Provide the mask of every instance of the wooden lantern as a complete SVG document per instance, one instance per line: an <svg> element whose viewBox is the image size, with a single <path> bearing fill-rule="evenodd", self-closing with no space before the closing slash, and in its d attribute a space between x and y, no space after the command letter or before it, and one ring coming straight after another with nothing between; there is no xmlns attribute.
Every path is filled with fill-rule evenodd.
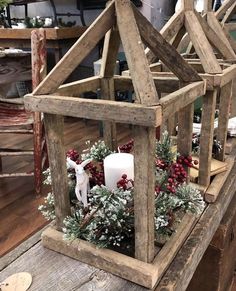
<svg viewBox="0 0 236 291"><path fill-rule="evenodd" d="M210 185L211 169L211 158L214 130L214 119L216 106L217 92L219 92L220 98L217 137L222 146L222 150L217 158L221 161L225 161L225 155L227 131L227 127L232 96L232 82L236 75L236 67L234 64L236 59L236 55L232 47L230 42L217 18L223 13L223 8L215 14L212 10L212 0L205 0L204 5L204 17L194 10L193 4L193 0L183 0L182 9L173 16L166 24L161 31L162 36L175 47L178 48L184 37L188 36L189 43L185 57L190 65L196 69L199 74L207 83L207 89L206 94L203 98L202 115L202 124L200 144L200 154L199 175L198 182L207 202L214 202L218 195L223 184L231 170L233 163L233 159L227 158L228 170L224 173L214 179L212 185ZM173 77L162 64L155 63L159 58L155 47L150 47L145 51L148 59L151 64L150 68L155 76L160 76ZM228 7L228 1L224 4Z"/></svg>
<svg viewBox="0 0 236 291"><path fill-rule="evenodd" d="M95 21L80 38L31 95L25 96L25 107L33 111L44 112L50 166L52 177L52 185L55 201L56 223L56 229L51 227L44 231L42 241L44 246L120 276L149 288L153 288L157 283L191 230L196 221L194 216L184 218L177 232L156 256L154 244L154 227L155 143L156 128L160 126L163 120L176 112L180 115L179 124L178 147L181 154L187 155L191 153L192 135L193 102L200 96L205 94L206 83L198 74L143 16L138 11L128 0L113 0ZM135 170L134 208L135 222L135 258L129 257L107 249L98 249L90 243L78 239L69 244L63 241L61 229L65 217L70 214L66 163L63 136L63 116L70 116L104 121L105 139L108 145L115 147L116 135L116 123L127 123L133 125ZM93 77L67 84L62 84L71 73L105 35L105 39L100 76ZM155 50L161 60L177 77L170 82L168 78L160 76L153 77L145 52L143 43ZM115 62L121 40L130 70L130 76L114 76ZM119 102L114 100L114 90L131 89L135 90L135 103ZM101 88L101 100L94 100L79 98L80 94L87 91L93 91ZM163 91L171 93L159 100L158 91Z"/></svg>

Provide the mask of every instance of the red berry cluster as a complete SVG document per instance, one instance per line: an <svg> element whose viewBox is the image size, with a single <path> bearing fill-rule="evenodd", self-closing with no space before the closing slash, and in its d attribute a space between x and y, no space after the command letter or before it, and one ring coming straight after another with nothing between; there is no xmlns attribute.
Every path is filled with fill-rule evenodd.
<svg viewBox="0 0 236 291"><path fill-rule="evenodd" d="M100 167L99 167L95 165L91 162L85 167L86 171L88 169L91 175L90 181L91 185L104 185L104 174L103 163L100 164Z"/></svg>
<svg viewBox="0 0 236 291"><path fill-rule="evenodd" d="M130 141L125 144L124 143L121 147L120 145L119 148L120 152L125 153L130 153L132 150L134 145L134 141L132 138Z"/></svg>
<svg viewBox="0 0 236 291"><path fill-rule="evenodd" d="M121 178L117 183L117 187L120 188L124 188L122 189L126 190L132 187L134 184L133 180L129 179L127 179L127 175L125 174L123 174Z"/></svg>
<svg viewBox="0 0 236 291"><path fill-rule="evenodd" d="M67 151L66 156L70 158L72 160L77 162L78 158L79 158L79 154L76 150L72 149L71 149Z"/></svg>
<svg viewBox="0 0 236 291"><path fill-rule="evenodd" d="M155 191L157 195L158 194L162 191L168 192L173 194L175 193L178 186L186 181L187 175L186 168L191 167L193 167L193 162L196 166L198 163L198 161L193 161L192 157L190 156L186 157L182 156L179 156L176 162L169 164L159 159L156 160L156 164L157 170L159 169L167 171L168 175L168 177L166 181L161 185L156 185Z"/></svg>

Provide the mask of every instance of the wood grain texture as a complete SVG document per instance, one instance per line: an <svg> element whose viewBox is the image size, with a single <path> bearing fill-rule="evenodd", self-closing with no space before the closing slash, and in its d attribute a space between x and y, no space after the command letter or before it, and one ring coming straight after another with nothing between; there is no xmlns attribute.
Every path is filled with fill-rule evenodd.
<svg viewBox="0 0 236 291"><path fill-rule="evenodd" d="M184 11L188 11L189 10L193 11L194 9L194 1L192 0L182 0L182 4Z"/></svg>
<svg viewBox="0 0 236 291"><path fill-rule="evenodd" d="M63 233L59 232L52 228L48 228L42 235L42 242L45 247L66 255L73 258L107 271L136 283L140 284L148 288L152 288L156 278L158 271L153 269L151 264L139 261L133 258L113 251L108 249L97 248L96 246L88 242L82 240L76 239L68 245L63 239Z"/></svg>
<svg viewBox="0 0 236 291"><path fill-rule="evenodd" d="M102 59L100 75L102 77L110 77L114 76L116 66L117 56L119 50L120 44L120 37L118 29L115 25L112 29L107 32L105 37L103 49Z"/></svg>
<svg viewBox="0 0 236 291"><path fill-rule="evenodd" d="M195 82L184 87L160 99L160 105L162 106L162 110L164 118L167 118L184 107L194 102L196 99L205 94L205 82L201 81L202 82Z"/></svg>
<svg viewBox="0 0 236 291"><path fill-rule="evenodd" d="M184 156L188 156L191 155L192 149L192 136L193 122L193 118L194 104L192 103L178 111L178 126L177 145L177 149L180 154ZM189 173L189 169L186 169L188 173Z"/></svg>
<svg viewBox="0 0 236 291"><path fill-rule="evenodd" d="M31 80L31 68L30 55L26 56L12 57L5 56L7 57L0 58L0 76L1 76L0 80L0 84L1 86L5 84L12 83L16 80L21 81Z"/></svg>
<svg viewBox="0 0 236 291"><path fill-rule="evenodd" d="M181 219L181 223L176 231L171 237L165 244L154 260L153 263L158 269L159 270L159 274L164 274L164 272L168 269L169 263L167 262L173 261L174 258L178 252L181 247L181 246L180 242L184 242L187 238L196 224L199 217L198 217L194 215L185 214L182 220ZM157 284L160 281L158 280Z"/></svg>
<svg viewBox="0 0 236 291"><path fill-rule="evenodd" d="M210 23L214 22L212 23L214 24L210 25L208 23L208 14L207 16L207 20L203 17L197 13L195 14L208 40L211 44L212 46L216 48L225 59L232 59L236 57L236 56L229 43L225 35L222 30L222 28L217 20L214 21L212 17L211 18ZM214 13L212 16L215 18ZM210 20L210 15L209 18Z"/></svg>
<svg viewBox="0 0 236 291"><path fill-rule="evenodd" d="M221 43L225 43L224 44L227 48L229 55L228 57L225 55L227 60L227 58L229 58L235 59L236 57L235 53L220 23L217 19L214 12L208 12L207 17L207 21L208 25L212 28L219 37L221 41Z"/></svg>
<svg viewBox="0 0 236 291"><path fill-rule="evenodd" d="M160 32L164 39L169 43L178 32L180 30L184 23L184 12L181 10L180 10L173 15L162 28L160 31ZM158 59L156 55L148 48L146 48L145 52L147 56L147 58L150 64L151 64L157 61Z"/></svg>
<svg viewBox="0 0 236 291"><path fill-rule="evenodd" d="M107 32L105 37L103 49L101 68L100 72L101 78L101 98L107 100L115 100L114 75L116 66L117 58L118 50L119 52L120 40L119 32L116 25L112 29ZM115 122L103 121L103 136L106 144L114 151L117 147L116 130L116 126Z"/></svg>
<svg viewBox="0 0 236 291"><path fill-rule="evenodd" d="M186 289L191 279L193 274L197 267L212 238L218 227L227 209L232 198L235 194L236 181L235 177L236 173L236 168L234 167L231 173L228 177L226 182L221 190L217 201L213 204L207 207L205 211L202 215L199 221L186 241L167 271L155 291L173 290L178 291L182 291Z"/></svg>
<svg viewBox="0 0 236 291"><path fill-rule="evenodd" d="M43 95L37 96L27 95L24 99L26 108L29 110L62 115L75 117L79 117L87 119L112 121L120 123L124 123L141 125L148 126L157 126L161 124L162 120L161 106L155 106L149 107L144 105L125 102L120 102L116 101L78 98L63 96Z"/></svg>
<svg viewBox="0 0 236 291"><path fill-rule="evenodd" d="M81 62L92 50L96 46L99 41L111 27L114 23L114 2L112 2L100 15L90 26L78 40L50 72L41 84L34 90L34 94L46 94L53 93L66 79L74 70Z"/></svg>
<svg viewBox="0 0 236 291"><path fill-rule="evenodd" d="M106 144L110 149L115 150L117 149L117 143L116 128L116 124L115 122L107 121L103 121L103 134L104 140ZM115 101L115 97L114 80L112 77L108 78L105 77L101 79L101 98L105 100L111 100Z"/></svg>
<svg viewBox="0 0 236 291"><path fill-rule="evenodd" d="M231 81L236 78L236 65L234 64L229 67L223 70L223 74L220 79L219 86L222 87Z"/></svg>
<svg viewBox="0 0 236 291"><path fill-rule="evenodd" d="M157 89L164 93L171 93L179 89L179 81L177 77L173 76L168 77L168 79L165 77L159 76L161 77L153 77L156 88ZM134 89L132 80L130 76L121 76L115 75L114 78L114 82L115 90L126 91L124 90L133 91Z"/></svg>
<svg viewBox="0 0 236 291"><path fill-rule="evenodd" d="M181 80L186 82L197 81L201 80L201 79L195 70L190 66L187 63L182 57L161 35L151 24L135 7L134 12L135 16L140 32L141 36L145 43L172 72Z"/></svg>
<svg viewBox="0 0 236 291"><path fill-rule="evenodd" d="M126 57L133 83L136 96L136 103L142 103L148 105L152 105L157 104L158 100L158 96L148 63L144 50L144 48L136 22L132 9L130 1L126 0L121 0L116 2L117 23L120 33L121 40L123 45Z"/></svg>
<svg viewBox="0 0 236 291"><path fill-rule="evenodd" d="M222 71L214 54L213 50L208 41L195 13L192 11L187 11L185 14L185 26L190 36L190 38L197 53L201 61L203 66L206 73L211 73L215 74L218 73L222 73Z"/></svg>
<svg viewBox="0 0 236 291"><path fill-rule="evenodd" d="M63 133L64 127L64 117L62 116L50 114L44 114L44 121L46 133L48 152L49 160L49 164L52 177L52 191L54 195L55 206L56 220L57 229L61 229L63 225L63 221L66 216L70 215L70 206L69 193L66 163Z"/></svg>
<svg viewBox="0 0 236 291"><path fill-rule="evenodd" d="M77 97L81 96L82 93L89 92L89 91L96 92L101 86L100 81L100 77L98 76L94 76L85 79L76 81L61 85L57 90L56 89L55 95L70 96L72 97L79 96Z"/></svg>
<svg viewBox="0 0 236 291"><path fill-rule="evenodd" d="M45 28L47 41L48 40L56 40L63 39L78 38L87 28L88 27L79 26L75 26L77 27L65 28ZM0 32L0 38L3 39L21 39L30 40L31 38L31 32L35 29L26 28L28 29L18 29L6 28L2 29L1 27Z"/></svg>
<svg viewBox="0 0 236 291"><path fill-rule="evenodd" d="M227 162L227 170L223 172L216 175L210 185L207 189L204 196L206 202L210 203L214 203L217 199L224 184L231 171L233 166L234 166L235 158L233 157L227 157L225 161Z"/></svg>
<svg viewBox="0 0 236 291"><path fill-rule="evenodd" d="M145 262L152 262L154 255L154 200L155 178L155 140L156 132L155 128L149 128L134 126L134 174L135 178L134 199L135 230L135 258Z"/></svg>
<svg viewBox="0 0 236 291"><path fill-rule="evenodd" d="M232 97L232 88L233 82L231 81L220 89L220 97L219 112L218 121L217 136L217 140L219 140L222 146L222 150L221 151L217 157L219 160L224 161L225 157L226 143L227 133L228 127L228 123L230 112L231 103Z"/></svg>
<svg viewBox="0 0 236 291"><path fill-rule="evenodd" d="M222 18L223 18L224 15L229 8L233 5L234 1L235 0L225 0L221 6L215 13L216 17L218 20Z"/></svg>
<svg viewBox="0 0 236 291"><path fill-rule="evenodd" d="M217 90L212 91L207 91L206 95L203 97L202 112L202 116L201 120L202 124L201 128L200 145L199 169L199 177L198 181L200 185L204 186L208 186L210 182L211 161L213 140L214 128L215 112L216 104Z"/></svg>

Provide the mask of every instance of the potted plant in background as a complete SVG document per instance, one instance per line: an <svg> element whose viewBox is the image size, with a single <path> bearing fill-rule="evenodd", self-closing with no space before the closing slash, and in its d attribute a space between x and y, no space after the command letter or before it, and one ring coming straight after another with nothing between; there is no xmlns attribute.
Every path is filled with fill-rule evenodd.
<svg viewBox="0 0 236 291"><path fill-rule="evenodd" d="M8 4L12 2L12 0L0 0L0 28L2 28L6 27L5 14L5 9Z"/></svg>

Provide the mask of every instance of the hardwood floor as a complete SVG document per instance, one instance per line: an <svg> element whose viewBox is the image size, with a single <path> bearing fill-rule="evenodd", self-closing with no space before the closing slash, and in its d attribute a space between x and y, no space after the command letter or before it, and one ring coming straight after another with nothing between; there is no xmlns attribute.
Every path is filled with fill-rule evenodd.
<svg viewBox="0 0 236 291"><path fill-rule="evenodd" d="M43 201L48 191L44 186L42 197L36 199L34 192L34 182L33 177L20 177L16 178L0 179L0 256L4 255L47 224L47 222L41 215L37 208ZM94 121L87 121L70 118L65 118L65 144L66 150L73 148L80 152L87 147L85 143L88 139L92 142L101 139L99 133L99 123ZM29 149L32 148L32 138L25 135L19 135L11 136L3 134L0 137L0 147L9 146L17 148ZM3 158L3 167L4 171L10 171L23 170L30 171L33 167L33 160L29 157L25 158ZM129 140L130 136L130 131L128 126L124 125L118 125L118 137L120 144L121 144Z"/></svg>

